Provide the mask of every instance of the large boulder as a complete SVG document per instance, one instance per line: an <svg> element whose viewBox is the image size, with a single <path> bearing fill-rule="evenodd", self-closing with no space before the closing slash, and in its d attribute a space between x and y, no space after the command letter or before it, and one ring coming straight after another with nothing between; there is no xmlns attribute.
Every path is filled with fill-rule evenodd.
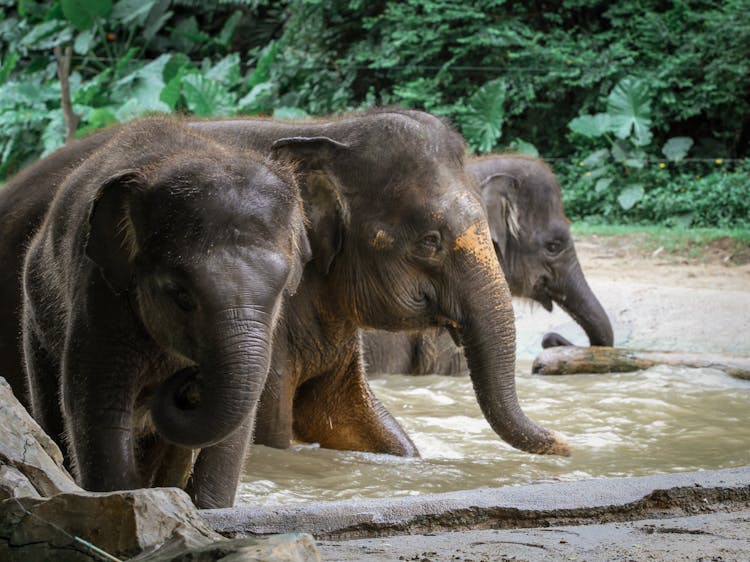
<svg viewBox="0 0 750 562"><path fill-rule="evenodd" d="M0 439L0 499L29 496L34 497L47 497L62 492L77 492L81 491L63 465L63 456L57 446L52 440L31 417L13 394L9 385L4 378L0 377L0 425L3 429Z"/></svg>
<svg viewBox="0 0 750 562"><path fill-rule="evenodd" d="M177 488L160 488L101 493L83 491L64 468L61 451L33 420L12 393L6 381L0 377L0 537L0 560L17 561L52 560L68 561L115 560L135 557L139 560L170 561L189 560L194 562L225 559L253 561L316 562L320 560L311 535L297 533L261 538L228 540L210 529L185 493Z"/></svg>

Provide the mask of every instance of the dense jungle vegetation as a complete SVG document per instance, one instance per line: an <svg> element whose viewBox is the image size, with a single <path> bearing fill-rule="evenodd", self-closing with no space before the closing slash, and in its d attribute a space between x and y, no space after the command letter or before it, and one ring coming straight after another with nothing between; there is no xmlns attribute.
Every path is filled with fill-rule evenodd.
<svg viewBox="0 0 750 562"><path fill-rule="evenodd" d="M79 116L75 136L148 112L181 112L200 116L257 115L291 118L333 114L374 106L401 105L424 109L452 120L476 153L511 150L537 154L549 160L563 183L568 216L591 223L621 223L750 228L750 1L579 0L512 2L500 0L220 0L214 3L197 0L0 0L0 178L7 177L29 162L63 144L66 135L55 47L71 47L70 69L62 78L69 83L73 112Z"/></svg>

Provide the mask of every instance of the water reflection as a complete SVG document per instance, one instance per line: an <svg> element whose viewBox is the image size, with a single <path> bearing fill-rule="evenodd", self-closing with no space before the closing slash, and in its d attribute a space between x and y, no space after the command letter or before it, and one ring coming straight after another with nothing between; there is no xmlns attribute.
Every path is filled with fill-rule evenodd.
<svg viewBox="0 0 750 562"><path fill-rule="evenodd" d="M247 462L238 496L239 503L265 504L372 497L393 497L545 481L624 476L732 467L750 464L750 382L735 379L715 370L679 368L663 366L636 373L542 377L528 375L529 364L519 363L518 392L524 411L539 424L566 434L574 451L571 458L534 456L512 449L498 438L481 415L469 378L389 376L371 381L376 393L407 431L423 455L419 460L361 453L333 451L305 445L282 451L255 445Z"/></svg>

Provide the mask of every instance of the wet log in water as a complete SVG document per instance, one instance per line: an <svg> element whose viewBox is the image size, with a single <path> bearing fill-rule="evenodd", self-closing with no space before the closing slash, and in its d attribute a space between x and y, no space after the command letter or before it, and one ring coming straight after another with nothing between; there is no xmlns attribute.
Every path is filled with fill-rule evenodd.
<svg viewBox="0 0 750 562"><path fill-rule="evenodd" d="M588 347L563 346L544 349L535 360L531 372L544 375L619 373L646 369L659 364L697 368L711 368L721 370L734 377L750 380L750 357L737 355L701 353L655 351L605 347Z"/></svg>

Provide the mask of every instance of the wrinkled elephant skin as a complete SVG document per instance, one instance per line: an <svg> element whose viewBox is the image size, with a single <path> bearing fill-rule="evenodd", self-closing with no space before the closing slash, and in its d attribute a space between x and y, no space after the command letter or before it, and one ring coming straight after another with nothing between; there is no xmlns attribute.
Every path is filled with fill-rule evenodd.
<svg viewBox="0 0 750 562"><path fill-rule="evenodd" d="M539 159L519 155L488 156L468 162L466 168L477 180L479 192L486 210L496 254L513 295L535 301L550 311L555 302L585 330L592 346L612 346L614 338L610 320L586 281L577 258L567 219L564 215L561 188L550 168ZM466 372L467 367L460 349L456 348L447 333L435 330L419 333L405 334L363 331L363 343L368 371L372 373L436 374L456 374ZM551 333L544 336L542 347L570 344L567 340L558 334Z"/></svg>
<svg viewBox="0 0 750 562"><path fill-rule="evenodd" d="M288 170L249 151L230 150L169 119L152 119L125 125L98 151L88 156L62 180L39 231L31 240L23 269L22 341L33 417L65 450L80 485L91 491L107 491L154 486L185 486L192 467L193 450L230 442L239 452L244 449L269 368L272 336L285 294L295 291L309 254L298 187ZM219 484L196 468L190 488L197 505L232 504L240 467Z"/></svg>

